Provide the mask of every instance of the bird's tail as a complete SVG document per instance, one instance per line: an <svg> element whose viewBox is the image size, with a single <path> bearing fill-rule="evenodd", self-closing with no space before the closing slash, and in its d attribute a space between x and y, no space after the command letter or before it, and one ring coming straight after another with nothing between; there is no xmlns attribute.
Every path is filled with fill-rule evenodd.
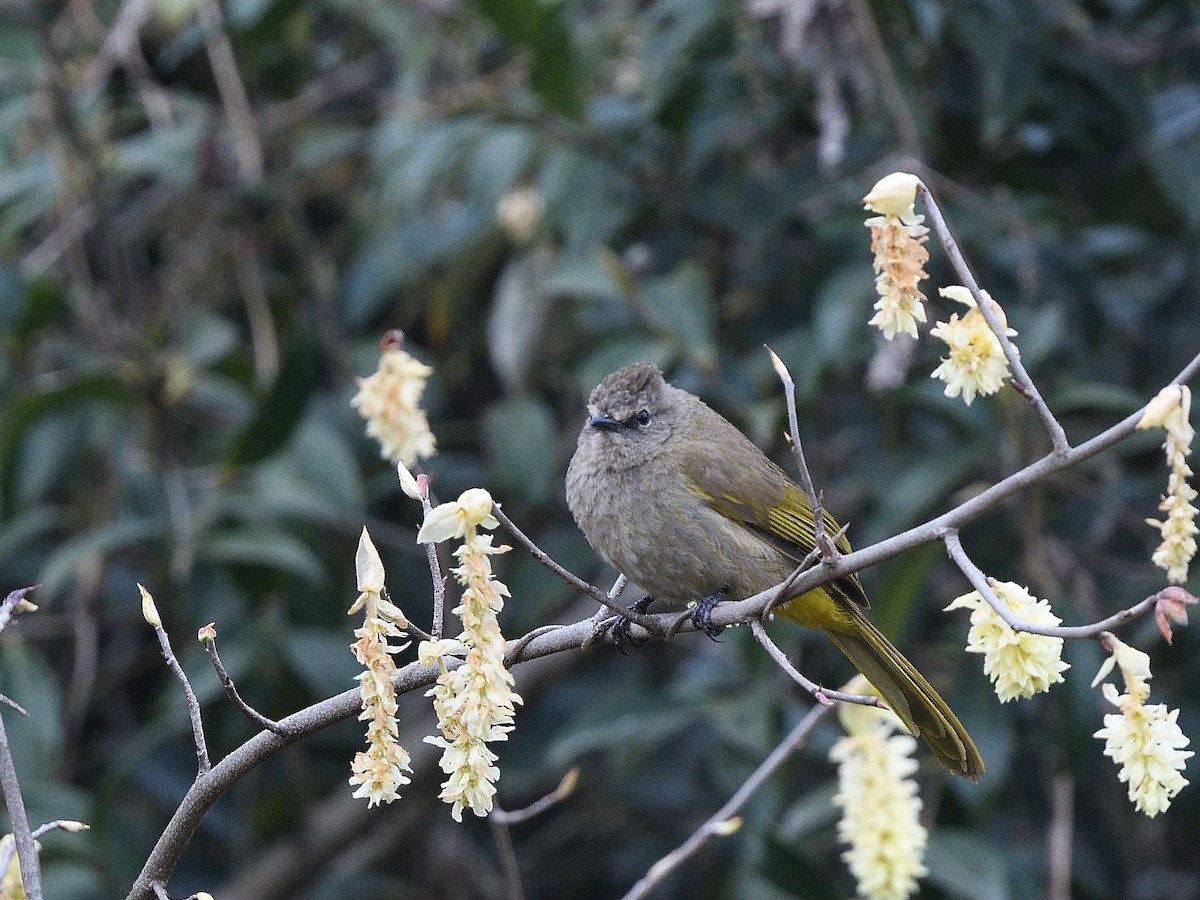
<svg viewBox="0 0 1200 900"><path fill-rule="evenodd" d="M940 763L949 770L976 781L984 770L984 763L971 737L948 705L912 664L870 621L855 604L837 603L844 615L838 616L837 628L831 628L823 622L818 625L875 688L912 734L923 739ZM777 611L808 626L807 616L800 614L800 608L786 603Z"/></svg>

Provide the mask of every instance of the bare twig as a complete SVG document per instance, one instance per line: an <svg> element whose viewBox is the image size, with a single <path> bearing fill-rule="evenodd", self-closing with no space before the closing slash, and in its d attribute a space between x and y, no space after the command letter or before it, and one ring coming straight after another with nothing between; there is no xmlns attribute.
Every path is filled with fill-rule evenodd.
<svg viewBox="0 0 1200 900"><path fill-rule="evenodd" d="M42 900L42 890L38 858L23 799L2 716L0 716L0 785L9 815L16 852L18 856L22 883L28 900Z"/></svg>
<svg viewBox="0 0 1200 900"><path fill-rule="evenodd" d="M728 835L736 831L741 822L735 816L754 793L787 758L801 746L830 707L819 704L812 708L787 736L758 767L731 798L681 845L654 864L644 877L637 882L622 900L635 900L645 896L678 866L701 849L712 837Z"/></svg>
<svg viewBox="0 0 1200 900"><path fill-rule="evenodd" d="M1071 447L1063 428L1050 410L1024 366L1015 345L1010 340L991 305L985 301L980 288L942 214L931 192L923 182L918 182L920 195L940 240L964 286L968 289L989 326L998 339L1013 375L1014 386L1030 401L1043 423L1051 439L1056 454L1065 454Z"/></svg>
<svg viewBox="0 0 1200 900"><path fill-rule="evenodd" d="M490 814L490 818L497 820L507 825L517 824L538 816L571 795L577 786L580 772L577 767L571 769L564 775L559 784L552 792L520 810L512 811L503 810L498 807Z"/></svg>
<svg viewBox="0 0 1200 900"><path fill-rule="evenodd" d="M184 693L192 728L198 760L199 776L206 774L211 767L204 734L199 702L186 675L176 658L152 597L140 583L138 587L142 597L142 606L143 616L155 631L164 660L174 676L180 683Z"/></svg>
<svg viewBox="0 0 1200 900"><path fill-rule="evenodd" d="M1097 638L1101 633L1126 623L1152 609L1161 597L1157 592L1136 604L1098 622L1079 626L1044 626L1027 622L1015 615L1012 611L996 594L991 585L991 580L970 560L962 546L956 529L948 529L942 537L949 555L983 598L1013 630L1066 639Z"/></svg>
<svg viewBox="0 0 1200 900"><path fill-rule="evenodd" d="M222 105L225 111L233 138L232 147L242 178L254 182L261 180L264 170L264 154L245 86L242 80L230 40L225 31L224 18L218 0L200 0L195 11L203 31L206 51Z"/></svg>
<svg viewBox="0 0 1200 900"><path fill-rule="evenodd" d="M604 592L565 569L551 558L514 524L496 503L493 508L493 513L497 518L528 551L539 562L574 588L588 595L610 609L625 617L630 621L650 630L654 627L652 620L644 615L620 606L612 595Z"/></svg>
<svg viewBox="0 0 1200 900"><path fill-rule="evenodd" d="M794 381L782 359L768 346L764 345L774 368L784 387L788 413L791 449L795 458L801 479L801 484L808 496L814 524L814 544L820 551L823 562L837 557L838 553L835 542L828 539L825 530L824 513L820 496L813 483L805 458L799 434Z"/></svg>
<svg viewBox="0 0 1200 900"><path fill-rule="evenodd" d="M493 837L504 878L505 886L505 895L508 900L524 900L524 892L515 851L513 847L510 830L507 824L496 818L495 813L500 811L497 808L489 818L489 824Z"/></svg>
<svg viewBox="0 0 1200 900"><path fill-rule="evenodd" d="M1071 900L1071 884L1074 782L1069 774L1061 773L1055 776L1052 785L1051 799L1052 803L1050 828L1047 838L1047 863L1049 871L1046 900Z"/></svg>
<svg viewBox="0 0 1200 900"><path fill-rule="evenodd" d="M806 555L783 583L778 586L775 597L764 612L769 613L778 606L797 596L791 589L796 580L813 566L821 556L820 548L815 548ZM834 545L845 535L849 526L845 524L831 538Z"/></svg>
<svg viewBox="0 0 1200 900"><path fill-rule="evenodd" d="M825 688L807 678L795 668L787 657L767 633L761 620L757 619L749 623L754 636L785 673L823 705L831 705L834 700L887 709L888 707L877 696L853 694Z"/></svg>
<svg viewBox="0 0 1200 900"><path fill-rule="evenodd" d="M436 544L432 542L425 543L427 558L432 580L433 598L433 606L431 632L433 640L440 640L444 630L446 581L442 572ZM421 474L417 476L424 517L428 517L433 508L429 494L427 475Z"/></svg>
<svg viewBox="0 0 1200 900"><path fill-rule="evenodd" d="M28 717L28 712L20 705L5 695L0 694L0 704L8 706L21 715ZM2 868L0 868L0 872L4 872Z"/></svg>
<svg viewBox="0 0 1200 900"><path fill-rule="evenodd" d="M89 826L81 822L68 820L57 820L44 824L31 831L31 838L35 841L55 830L62 830L73 832L88 830ZM16 851L16 841L5 844L0 851L0 873L7 872L12 856Z"/></svg>
<svg viewBox="0 0 1200 900"><path fill-rule="evenodd" d="M283 734L283 729L278 723L264 716L251 707L239 694L232 678L227 672L219 656L216 645L216 635L214 627L210 625L201 630L201 642L229 699L254 723L277 734Z"/></svg>

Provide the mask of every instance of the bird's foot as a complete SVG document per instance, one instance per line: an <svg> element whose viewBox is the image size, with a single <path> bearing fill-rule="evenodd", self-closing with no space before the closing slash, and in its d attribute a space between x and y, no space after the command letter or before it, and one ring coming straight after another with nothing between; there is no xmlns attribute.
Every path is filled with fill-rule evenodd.
<svg viewBox="0 0 1200 900"><path fill-rule="evenodd" d="M610 627L613 641L616 647L623 655L627 655L626 646L636 649L646 642L644 638L635 638L629 630L634 623L623 614L615 618ZM654 601L653 597L648 595L628 606L630 610L639 614L645 613Z"/></svg>
<svg viewBox="0 0 1200 900"><path fill-rule="evenodd" d="M690 618L693 625L697 630L701 630L711 639L716 642L725 629L724 626L716 625L712 620L712 612L716 605L728 595L728 588L723 588L699 600L691 611Z"/></svg>

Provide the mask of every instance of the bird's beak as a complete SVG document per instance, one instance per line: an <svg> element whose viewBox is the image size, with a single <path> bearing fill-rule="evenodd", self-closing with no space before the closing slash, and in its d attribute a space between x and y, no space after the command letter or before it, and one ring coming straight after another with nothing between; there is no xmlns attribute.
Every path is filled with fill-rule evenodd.
<svg viewBox="0 0 1200 900"><path fill-rule="evenodd" d="M604 414L596 414L589 418L587 424L593 428L602 430L615 431L621 428L621 423Z"/></svg>

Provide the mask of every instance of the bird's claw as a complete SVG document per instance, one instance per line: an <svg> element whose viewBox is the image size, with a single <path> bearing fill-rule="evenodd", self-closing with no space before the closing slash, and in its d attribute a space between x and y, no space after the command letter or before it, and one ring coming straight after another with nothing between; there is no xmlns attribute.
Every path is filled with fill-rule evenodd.
<svg viewBox="0 0 1200 900"><path fill-rule="evenodd" d="M614 644L623 655L628 655L626 647L637 649L646 642L646 638L635 638L631 632L631 627L634 623L624 615L619 615L613 621L610 627L610 631ZM646 596L630 605L629 609L639 614L645 613L653 601L652 597Z"/></svg>
<svg viewBox="0 0 1200 900"><path fill-rule="evenodd" d="M690 618L693 625L696 629L702 631L711 639L719 642L719 637L726 627L713 623L712 618L712 612L715 607L727 594L726 588L700 599L692 610Z"/></svg>

